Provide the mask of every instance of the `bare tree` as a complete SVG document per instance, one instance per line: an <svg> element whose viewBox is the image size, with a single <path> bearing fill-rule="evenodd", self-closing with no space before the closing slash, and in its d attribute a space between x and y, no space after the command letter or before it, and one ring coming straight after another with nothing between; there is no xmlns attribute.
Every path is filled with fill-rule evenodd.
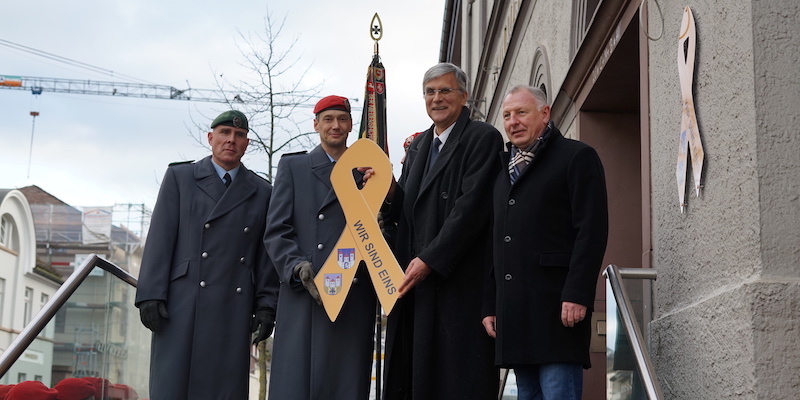
<svg viewBox="0 0 800 400"><path fill-rule="evenodd" d="M298 41L297 37L290 40L288 44L281 45L281 35L286 19L285 15L277 24L268 9L264 21L264 33L248 33L238 32L242 43L238 44L244 60L239 64L249 72L239 82L231 82L224 74L214 73L216 87L226 95L228 108L238 109L246 114L249 118L251 143L247 152L265 153L269 167L267 171L256 171L272 182L279 154L312 148L315 132L305 132L294 118L296 109L310 107L320 91L322 83L304 87L305 78L310 66L301 69L298 65L299 57L291 56ZM205 136L201 134L196 138L201 144L206 145ZM206 133L205 124L195 123L202 133Z"/></svg>

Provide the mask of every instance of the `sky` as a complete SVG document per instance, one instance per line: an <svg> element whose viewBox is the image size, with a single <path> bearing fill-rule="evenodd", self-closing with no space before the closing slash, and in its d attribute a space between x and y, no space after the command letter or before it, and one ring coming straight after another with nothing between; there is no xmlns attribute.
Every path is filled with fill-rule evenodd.
<svg viewBox="0 0 800 400"><path fill-rule="evenodd" d="M100 73L0 45L0 75L146 83L213 90L218 78L234 83L253 77L242 65L247 48L242 36L264 35L266 15L270 14L274 26L284 21L276 46L282 52L294 41L289 57L297 61L285 76L286 84L294 83L305 70L302 87L321 87L320 95L336 94L353 99L353 107L362 107L367 69L374 51L369 26L376 11L384 25L379 54L386 69L389 147L396 176L399 170L403 139L430 126L421 92L422 73L438 62L445 0L367 1L363 0L321 1L317 0L269 1L151 0L29 0L4 3L0 39L114 72ZM223 104L187 101L130 98L45 92L36 97L30 91L0 89L0 189L36 185L75 208L140 203L153 209L162 177L169 162L200 159L210 154L204 132L197 125L209 124L213 117L228 108ZM292 116L299 130L313 131L311 108L299 108ZM268 165L263 153L248 152L242 160L251 170L266 171ZM361 111L352 112L355 123L360 121ZM348 142L357 139L356 126ZM34 121L30 111L40 112Z"/></svg>

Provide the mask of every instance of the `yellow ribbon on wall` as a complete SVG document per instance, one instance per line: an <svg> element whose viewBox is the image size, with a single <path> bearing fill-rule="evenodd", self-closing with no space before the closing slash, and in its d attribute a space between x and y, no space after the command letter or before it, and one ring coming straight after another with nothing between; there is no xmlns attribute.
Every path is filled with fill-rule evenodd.
<svg viewBox="0 0 800 400"><path fill-rule="evenodd" d="M360 139L347 149L336 163L331 173L331 183L343 210L347 224L333 250L314 279L316 285L319 290L323 305L331 321L336 320L351 287L360 262L364 260L379 300L386 314L390 313L397 300L398 289L404 277L404 273L384 238L377 222L377 214L391 184L392 176L392 168L389 159L376 143L368 139ZM353 168L370 166L375 172L362 190L357 187L353 175Z"/></svg>
<svg viewBox="0 0 800 400"><path fill-rule="evenodd" d="M679 148L676 173L681 213L683 213L686 205L685 197L687 173L687 163L690 158L695 188L695 192L698 197L702 186L702 170L705 156L695 110L692 92L696 45L696 30L692 10L687 6L684 10L678 42L677 58L682 104Z"/></svg>

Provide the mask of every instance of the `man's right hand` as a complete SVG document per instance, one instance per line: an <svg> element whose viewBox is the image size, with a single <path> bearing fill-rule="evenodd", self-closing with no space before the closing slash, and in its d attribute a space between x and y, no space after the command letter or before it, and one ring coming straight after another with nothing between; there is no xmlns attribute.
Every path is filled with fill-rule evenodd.
<svg viewBox="0 0 800 400"><path fill-rule="evenodd" d="M314 274L311 263L307 261L303 261L294 266L294 274L301 282L304 287L318 304L322 306L321 298L314 281Z"/></svg>
<svg viewBox="0 0 800 400"><path fill-rule="evenodd" d="M423 260L417 257L412 259L405 271L404 278L398 290L398 298L402 298L406 293L412 289L429 275L432 270Z"/></svg>
<svg viewBox="0 0 800 400"><path fill-rule="evenodd" d="M153 332L157 332L160 328L161 323L160 318L168 319L169 317L166 307L166 304L164 300L145 300L139 306L140 314L140 318L144 326Z"/></svg>

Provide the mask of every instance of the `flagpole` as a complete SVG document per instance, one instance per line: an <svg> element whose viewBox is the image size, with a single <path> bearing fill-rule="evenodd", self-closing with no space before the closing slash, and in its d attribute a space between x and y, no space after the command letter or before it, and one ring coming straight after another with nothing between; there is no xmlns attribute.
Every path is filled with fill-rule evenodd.
<svg viewBox="0 0 800 400"><path fill-rule="evenodd" d="M382 310L380 302L376 302L375 335L375 376L376 380L375 386L376 400L381 400L382 378L382 364L383 360L382 343ZM370 24L370 35L374 42L374 58L379 58L379 41L382 37L383 32L382 25L379 15L375 13ZM372 81L373 90L376 86L374 80L374 72L370 71L369 77ZM379 143L377 135L373 140ZM388 148L384 147L388 157Z"/></svg>

